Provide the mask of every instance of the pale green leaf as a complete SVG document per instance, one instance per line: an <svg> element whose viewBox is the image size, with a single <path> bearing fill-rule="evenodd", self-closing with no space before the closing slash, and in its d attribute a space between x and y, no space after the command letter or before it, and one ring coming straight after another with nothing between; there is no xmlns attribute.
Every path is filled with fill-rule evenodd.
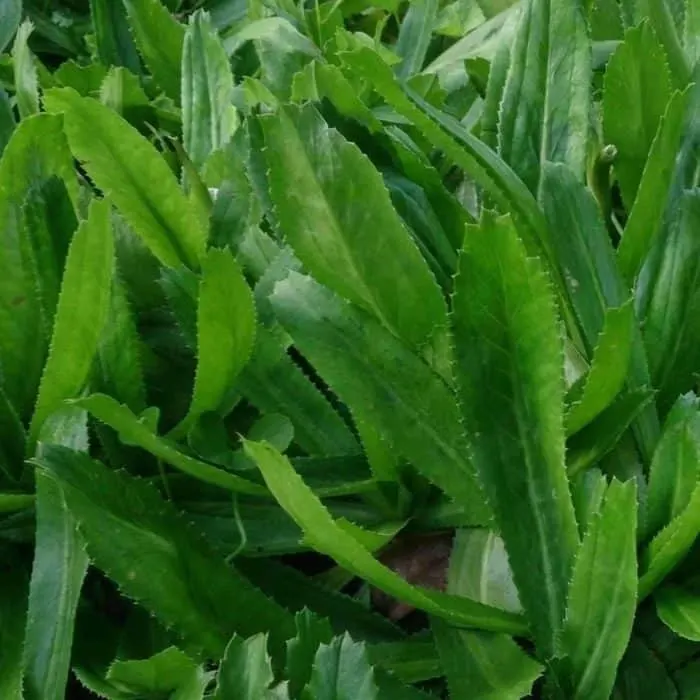
<svg viewBox="0 0 700 700"><path fill-rule="evenodd" d="M181 87L181 67L185 29L158 0L121 0L125 5L135 41L146 65L157 83L172 100L179 104Z"/></svg>
<svg viewBox="0 0 700 700"><path fill-rule="evenodd" d="M397 40L394 49L398 56L402 59L401 63L397 66L396 73L401 80L405 80L420 72L425 61L436 22L439 5L438 0L413 0L401 23Z"/></svg>
<svg viewBox="0 0 700 700"><path fill-rule="evenodd" d="M75 404L85 409L96 418L118 432L122 440L130 444L139 446L185 473L206 483L212 484L231 491L256 495L265 495L265 488L234 474L189 456L180 451L171 443L155 434L145 420L141 420L126 407L110 397L100 394L94 394L86 398L77 400Z"/></svg>
<svg viewBox="0 0 700 700"><path fill-rule="evenodd" d="M9 45L16 31L20 24L22 16L22 0L6 0L0 7L0 52L4 52L5 48Z"/></svg>
<svg viewBox="0 0 700 700"><path fill-rule="evenodd" d="M301 109L289 108L261 118L266 143L271 193L280 227L299 258L316 279L372 313L404 340L418 346L428 341L435 328L446 324L446 306L438 286L395 210L379 173L357 147L328 126L312 105Z"/></svg>
<svg viewBox="0 0 700 700"><path fill-rule="evenodd" d="M175 691L182 685L189 681L197 667L194 661L176 647L169 647L147 659L127 660L116 660L110 667L106 676L107 680L134 693L148 695L160 693L167 693Z"/></svg>
<svg viewBox="0 0 700 700"><path fill-rule="evenodd" d="M308 686L309 697L315 700L378 700L380 696L374 676L374 672L369 662L365 645L355 642L347 633L341 637L337 637L328 644L321 644L316 654L311 679Z"/></svg>
<svg viewBox="0 0 700 700"><path fill-rule="evenodd" d="M207 234L195 211L180 188L174 175L163 158L150 143L121 117L92 98L82 98L72 89L52 89L45 94L45 102L49 111L63 113L65 129L74 156L82 162L98 187L110 196L117 209L164 265L174 266L183 263L196 268L204 252Z"/></svg>
<svg viewBox="0 0 700 700"><path fill-rule="evenodd" d="M567 657L563 665L567 672L566 682L571 700L609 700L614 684L618 665L628 645L635 615L637 598L636 519L636 489L632 481L622 484L614 480L609 487L599 513L591 517L575 564L569 595L566 620L562 635L561 650Z"/></svg>
<svg viewBox="0 0 700 700"><path fill-rule="evenodd" d="M210 249L203 263L202 278L200 285L197 320L198 347L198 361L192 402L187 416L176 432L191 426L205 412L225 412L231 407L226 404L238 376L250 357L254 344L256 328L255 307L252 293L233 255L227 250Z"/></svg>
<svg viewBox="0 0 700 700"><path fill-rule="evenodd" d="M265 443L253 443L246 440L244 444L246 452L258 465L268 486L280 504L304 531L305 537L315 550L334 558L340 565L393 596L413 606L457 624L484 629L521 634L524 630L521 617L470 600L414 586L382 564L345 529L338 525L314 494L310 491L285 457Z"/></svg>
<svg viewBox="0 0 700 700"><path fill-rule="evenodd" d="M270 656L267 649L267 634L258 634L247 639L242 638L236 635L229 641L218 673L217 686L215 700L259 700L265 696L265 692L270 686L274 678Z"/></svg>
<svg viewBox="0 0 700 700"><path fill-rule="evenodd" d="M196 168L201 168L210 154L226 145L231 138L237 123L237 114L232 104L233 88L233 77L228 59L220 40L209 19L208 13L198 11L191 16L184 40L182 78L182 113L184 146Z"/></svg>
<svg viewBox="0 0 700 700"><path fill-rule="evenodd" d="M211 551L204 540L191 529L170 503L144 482L113 471L83 454L51 444L35 461L39 469L60 485L69 509L77 521L91 560L122 588L125 594L142 604L184 639L187 650L214 658L220 658L231 635L236 632L245 636L268 630L278 647L295 631L292 616L263 595L236 571Z"/></svg>
<svg viewBox="0 0 700 700"><path fill-rule="evenodd" d="M30 440L33 445L38 438L41 427L50 414L61 406L63 401L78 396L86 384L98 345L100 335L108 314L114 264L114 245L110 219L111 207L107 200L95 201L91 203L87 219L81 223L69 248L54 324L50 350L42 378L30 430Z"/></svg>
<svg viewBox="0 0 700 700"><path fill-rule="evenodd" d="M607 309L604 325L594 352L590 369L586 377L580 398L573 403L566 416L566 428L569 435L574 434L593 420L609 406L625 385L631 356L635 318L633 304L629 302L622 306Z"/></svg>
<svg viewBox="0 0 700 700"><path fill-rule="evenodd" d="M25 20L18 28L13 47L12 53L14 68L16 100L19 113L22 119L39 112L39 89L36 63L36 59L28 45L29 38L34 30L34 26L31 21Z"/></svg>
<svg viewBox="0 0 700 700"><path fill-rule="evenodd" d="M569 0L532 0L522 4L519 24L511 50L510 65L501 102L498 130L499 152L534 194L538 193L542 167L546 161L565 163L579 179L583 179L586 160L590 102L591 58L585 16L581 2Z"/></svg>
<svg viewBox="0 0 700 700"><path fill-rule="evenodd" d="M36 503L37 522L35 556L30 587L23 663L24 669L24 692L26 700L64 700L70 667L75 616L84 577L87 571L88 561L83 541L77 530L77 524L65 501L59 485L46 475L39 472L36 477L37 498Z"/></svg>
<svg viewBox="0 0 700 700"><path fill-rule="evenodd" d="M690 93L690 88L683 92L674 92L659 123L658 129L650 146L647 160L639 182L639 187L626 224L617 256L618 266L627 283L631 287L644 261L661 226L667 202L667 196L673 175L678 150L683 132Z"/></svg>
<svg viewBox="0 0 700 700"><path fill-rule="evenodd" d="M624 201L629 209L633 206L651 146L671 96L670 75L663 50L648 23L644 22L626 33L624 41L617 49L610 60L606 71L603 104L603 128L605 141L615 145L617 152L614 168L621 190Z"/></svg>
<svg viewBox="0 0 700 700"><path fill-rule="evenodd" d="M468 228L455 287L453 325L458 393L474 464L494 513L506 547L521 601L528 616L536 641L543 653L553 653L564 616L567 590L579 537L564 462L563 394L564 390L562 343L550 288L538 260L528 258L510 219L486 216L480 228Z"/></svg>

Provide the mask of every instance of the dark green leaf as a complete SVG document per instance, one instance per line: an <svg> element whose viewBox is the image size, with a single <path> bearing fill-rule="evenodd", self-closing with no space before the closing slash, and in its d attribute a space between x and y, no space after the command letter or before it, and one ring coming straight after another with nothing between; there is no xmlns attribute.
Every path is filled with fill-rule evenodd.
<svg viewBox="0 0 700 700"><path fill-rule="evenodd" d="M24 700L22 689L22 659L27 596L27 583L23 572L20 567L9 567L5 563L2 575L2 586L0 590L0 647L3 651L0 655L0 697L9 700Z"/></svg>
<svg viewBox="0 0 700 700"><path fill-rule="evenodd" d="M678 696L675 686L661 660L639 639L633 638L620 666L613 700L646 700L651 696L658 700L678 700Z"/></svg>
<svg viewBox="0 0 700 700"><path fill-rule="evenodd" d="M567 0L532 0L522 5L518 28L511 51L511 61L502 97L498 129L500 154L534 194L538 192L542 168L546 161L565 163L580 180L585 173L586 149L589 125L591 60L585 17L579 2Z"/></svg>
<svg viewBox="0 0 700 700"><path fill-rule="evenodd" d="M642 554L640 564L639 599L643 601L686 556L700 532L700 486L696 485L684 510L653 538Z"/></svg>
<svg viewBox="0 0 700 700"><path fill-rule="evenodd" d="M626 32L624 41L617 49L609 61L606 73L603 106L603 128L606 142L615 145L618 151L614 167L627 208L632 208L651 146L671 95L670 76L664 53L650 25L646 22Z"/></svg>
<svg viewBox="0 0 700 700"><path fill-rule="evenodd" d="M215 700L259 700L265 696L265 692L269 687L274 678L270 657L267 650L267 635L259 634L247 639L235 635L228 644L218 674L218 679Z"/></svg>
<svg viewBox="0 0 700 700"><path fill-rule="evenodd" d="M98 59L106 66L123 66L133 73L138 74L140 70L140 60L132 36L131 36L124 5L120 0L90 0L90 7Z"/></svg>
<svg viewBox="0 0 700 700"><path fill-rule="evenodd" d="M296 615L295 620L298 634L287 642L287 653L286 676L289 682L289 689L291 697L297 697L310 679L314 660L317 650L321 644L331 642L333 635L329 622L325 619L316 617L306 609Z"/></svg>
<svg viewBox="0 0 700 700"><path fill-rule="evenodd" d="M700 267L699 263L700 239L697 234L700 223L700 190L685 191L674 207L668 234L664 239L658 241L660 259L658 267L640 280L640 302L645 304L644 334L651 373L656 387L660 390L659 402L662 408L669 408L680 393L684 393L694 386L694 376L698 366L698 344L700 340L700 328L695 321L700 300Z"/></svg>
<svg viewBox="0 0 700 700"><path fill-rule="evenodd" d="M683 130L690 93L690 88L682 93L677 92L673 94L659 123L658 129L650 146L648 157L642 173L637 192L617 255L619 269L627 283L631 287L645 259L660 228L667 201L666 194L670 187Z"/></svg>
<svg viewBox="0 0 700 700"><path fill-rule="evenodd" d="M593 355L591 367L586 377L581 396L570 408L566 417L567 434L575 433L596 418L603 410L609 406L624 386L629 366L635 318L633 304L629 302L620 307L608 309L603 328Z"/></svg>
<svg viewBox="0 0 700 700"><path fill-rule="evenodd" d="M114 247L110 216L110 205L107 200L95 201L91 204L88 217L79 227L69 248L54 324L50 350L42 377L30 431L30 440L33 445L37 440L42 426L51 413L60 407L63 401L78 396L88 379L102 329L107 318L114 266Z"/></svg>
<svg viewBox="0 0 700 700"><path fill-rule="evenodd" d="M48 343L40 303L37 297L32 273L33 263L27 252L27 240L23 230L20 206L30 188L43 186L44 181L56 175L64 181L73 199L77 192L73 162L65 141L62 122L57 116L37 115L23 121L15 131L0 160L0 219L3 223L2 249L4 273L0 279L0 360L3 370L3 382L8 398L22 417L26 418L33 408Z"/></svg>
<svg viewBox="0 0 700 700"><path fill-rule="evenodd" d="M91 560L121 586L124 593L141 603L184 638L189 649L220 659L230 635L236 632L246 636L266 630L278 646L294 632L292 616L265 597L246 580L210 551L203 540L193 533L176 511L145 483L111 471L84 455L58 446L47 446L36 462L37 466L58 483L84 537Z"/></svg>
<svg viewBox="0 0 700 700"><path fill-rule="evenodd" d="M302 262L317 279L348 299L371 312L404 340L418 347L428 341L435 330L446 323L446 307L439 288L393 207L380 175L358 148L325 124L317 111L311 106L299 110L292 108L262 118L269 166L271 192L280 226ZM381 238L373 234L375 230L382 230ZM362 192L361 200L355 197L356 192Z"/></svg>
<svg viewBox="0 0 700 700"><path fill-rule="evenodd" d="M367 421L428 478L464 507L478 525L488 521L489 513L476 480L459 420L456 398L440 377L414 353L367 314L340 300L308 277L293 274L277 285L271 300L276 314L294 339L296 344L325 380L361 421Z"/></svg>
<svg viewBox="0 0 700 700"><path fill-rule="evenodd" d="M159 0L121 0L125 5L135 41L146 65L157 83L173 101L179 104L181 89L181 68L185 28L177 22Z"/></svg>
<svg viewBox="0 0 700 700"><path fill-rule="evenodd" d="M647 509L645 524L645 534L654 535L669 523L686 508L700 473L700 403L694 393L679 397L668 416L650 468L649 485L646 499Z"/></svg>
<svg viewBox="0 0 700 700"><path fill-rule="evenodd" d="M196 268L204 251L207 232L177 182L166 162L151 144L123 119L94 99L80 97L73 89L53 89L44 96L49 111L63 112L65 129L74 155L84 164L89 174L103 191L111 196L115 206L163 264L173 266L183 263Z"/></svg>
<svg viewBox="0 0 700 700"><path fill-rule="evenodd" d="M575 476L585 469L595 464L615 448L629 427L651 402L653 398L653 391L646 389L622 394L592 422L567 441L567 465L570 476Z"/></svg>
<svg viewBox="0 0 700 700"><path fill-rule="evenodd" d="M212 27L207 13L199 11L192 15L184 40L182 78L183 139L185 148L195 166L201 168L210 154L226 145L232 136L237 123L237 114L232 104L233 86L233 77L227 56L216 32Z"/></svg>
<svg viewBox="0 0 700 700"><path fill-rule="evenodd" d="M700 641L700 592L697 587L673 585L673 584L661 587L654 596L658 615L663 622L679 636L696 642Z"/></svg>
<svg viewBox="0 0 700 700"><path fill-rule="evenodd" d="M576 561L569 594L566 621L562 635L561 650L566 656L567 682L572 700L609 700L616 677L617 668L629 642L636 608L637 580L636 536L636 490L633 482L621 483L613 481L609 487L599 513L591 518Z"/></svg>
<svg viewBox="0 0 700 700"><path fill-rule="evenodd" d="M0 157L11 137L16 125L11 103L6 91L0 87Z"/></svg>
<svg viewBox="0 0 700 700"><path fill-rule="evenodd" d="M527 257L510 219L488 217L479 228L468 229L455 286L453 326L455 339L456 371L462 414L476 469L495 513L506 546L515 581L536 640L543 653L553 653L563 621L568 587L578 541L578 532L564 462L563 395L564 388L562 346L550 288L538 261Z"/></svg>
<svg viewBox="0 0 700 700"><path fill-rule="evenodd" d="M63 700L69 673L75 616L84 576L87 570L88 562L83 541L77 530L76 522L65 501L59 485L45 474L39 473L36 477L37 498L36 503L37 523L35 559L30 586L24 654L24 691L26 700Z"/></svg>

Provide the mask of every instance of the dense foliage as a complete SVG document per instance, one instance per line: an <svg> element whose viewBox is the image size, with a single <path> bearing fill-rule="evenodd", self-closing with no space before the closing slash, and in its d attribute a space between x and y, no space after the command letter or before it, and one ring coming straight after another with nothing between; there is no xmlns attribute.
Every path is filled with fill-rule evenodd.
<svg viewBox="0 0 700 700"><path fill-rule="evenodd" d="M0 699L53 700L85 694L116 700L411 700L416 699L689 700L700 697L700 430L700 125L699 114L700 2L677 0L0 0L0 486Z"/></svg>

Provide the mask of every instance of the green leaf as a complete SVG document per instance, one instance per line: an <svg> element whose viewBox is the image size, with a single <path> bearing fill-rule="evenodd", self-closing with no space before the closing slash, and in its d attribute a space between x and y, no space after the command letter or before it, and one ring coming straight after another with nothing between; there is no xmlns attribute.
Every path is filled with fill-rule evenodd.
<svg viewBox="0 0 700 700"><path fill-rule="evenodd" d="M237 123L237 114L232 104L233 86L233 77L227 56L216 32L211 25L208 13L199 11L191 15L184 41L182 79L183 138L185 148L195 166L201 168L210 154L226 145L231 138Z"/></svg>
<svg viewBox="0 0 700 700"><path fill-rule="evenodd" d="M134 39L146 65L157 83L172 100L179 104L181 87L181 68L185 28L175 20L169 11L157 0L121 0L126 8Z"/></svg>
<svg viewBox="0 0 700 700"><path fill-rule="evenodd" d="M530 657L507 635L460 629L433 618L430 622L452 697L468 697L474 700L517 700L530 693L533 683L542 674L542 667ZM517 592L513 584L507 556L502 541L495 533L482 529L457 530L453 544L448 573L447 591L504 609L520 610Z"/></svg>
<svg viewBox="0 0 700 700"><path fill-rule="evenodd" d="M439 4L438 0L417 0L411 3L401 23L398 37L394 50L403 61L397 66L396 73L401 80L405 80L421 71L427 55L436 21Z"/></svg>
<svg viewBox="0 0 700 700"><path fill-rule="evenodd" d="M88 561L83 541L77 530L76 522L66 503L59 485L44 474L38 473L36 477L37 498L36 502L37 524L35 558L30 587L24 653L24 691L26 700L64 700L70 667L75 616L84 577L87 571Z"/></svg>
<svg viewBox="0 0 700 700"><path fill-rule="evenodd" d="M21 567L10 567L3 570L2 585L0 592L0 648L4 651L0 656L0 697L9 700L24 700L22 689L23 682L22 673L22 660L26 612L27 590L27 584L24 573Z"/></svg>
<svg viewBox="0 0 700 700"><path fill-rule="evenodd" d="M164 265L174 266L183 263L196 268L204 252L207 234L194 209L189 203L164 159L148 141L118 115L92 98L81 98L73 89L52 89L45 94L45 102L49 111L63 112L65 129L73 153L85 166L89 174L100 189L110 196L119 211Z"/></svg>
<svg viewBox="0 0 700 700"><path fill-rule="evenodd" d="M645 700L651 696L659 700L678 700L679 697L674 684L658 655L637 638L633 638L620 666L613 700Z"/></svg>
<svg viewBox="0 0 700 700"><path fill-rule="evenodd" d="M556 283L557 293L561 294L565 288L564 283L552 251L552 237L537 201L512 169L485 144L469 132L461 123L430 105L421 97L409 88L400 86L394 77L389 66L374 52L365 48L342 54L342 61L354 72L369 82L380 95L395 109L421 131L431 144L441 149L449 160L467 173L504 210L512 212L518 223L519 232L523 237L531 254L544 254ZM565 302L561 307L568 316L568 306Z"/></svg>
<svg viewBox="0 0 700 700"><path fill-rule="evenodd" d="M87 219L81 223L69 248L55 319L50 350L42 378L30 429L30 441L32 445L38 440L41 427L52 412L59 408L64 400L76 397L84 387L90 372L102 329L107 318L114 265L114 246L110 219L111 209L108 200L94 200L91 204Z"/></svg>
<svg viewBox="0 0 700 700"><path fill-rule="evenodd" d="M692 393L680 397L667 417L662 435L656 449L649 473L649 483L646 500L645 534L650 535L655 534L669 523L686 508L700 473L700 400Z"/></svg>
<svg viewBox="0 0 700 700"><path fill-rule="evenodd" d="M212 484L231 491L256 495L266 495L266 490L262 487L238 476L191 457L181 452L167 440L156 435L144 419L140 419L127 408L110 397L100 394L94 394L86 398L75 401L75 405L85 409L96 418L117 431L124 442L138 446L187 474L206 483Z"/></svg>
<svg viewBox="0 0 700 700"><path fill-rule="evenodd" d="M671 96L670 76L664 52L649 24L645 22L626 33L625 38L611 58L606 71L603 104L603 128L606 142L614 144L618 153L614 166L615 174L619 182L624 202L630 210L634 203L651 146Z"/></svg>
<svg viewBox="0 0 700 700"><path fill-rule="evenodd" d="M317 111L311 105L301 109L289 107L274 115L261 117L267 152L271 193L280 227L300 259L317 280L372 313L408 343L418 346L426 342L436 327L446 324L446 307L439 288L393 207L380 175L358 148L325 124ZM372 234L377 230L382 230L382 237ZM362 199L356 198L355 192L362 192ZM348 189L347 182L353 182L353 189Z"/></svg>
<svg viewBox="0 0 700 700"><path fill-rule="evenodd" d="M16 100L20 118L24 118L39 112L39 90L36 63L36 59L28 46L28 40L34 29L31 21L25 20L17 30L12 52L14 67Z"/></svg>
<svg viewBox="0 0 700 700"><path fill-rule="evenodd" d="M685 89L691 80L691 68L684 53L678 33L678 25L683 22L682 16L683 4L677 8L676 22L666 0L659 0L659 2L648 2L648 14L651 25L665 51L673 82L678 89Z"/></svg>
<svg viewBox="0 0 700 700"><path fill-rule="evenodd" d="M651 402L654 396L651 389L642 389L631 392L623 393L591 423L570 438L567 442L567 466L570 478L593 465L614 449L628 429Z"/></svg>
<svg viewBox="0 0 700 700"><path fill-rule="evenodd" d="M131 35L124 5L120 0L90 0L90 12L95 34L95 42L97 50L97 56L102 64L106 66L123 66L133 73L138 74L140 70L140 62L134 41Z"/></svg>
<svg viewBox="0 0 700 700"><path fill-rule="evenodd" d="M485 218L480 228L468 228L455 285L453 328L455 341L456 373L463 418L475 465L504 540L518 591L536 640L543 653L553 653L564 616L567 590L578 542L578 532L564 462L563 395L564 388L562 343L549 286L538 260L528 258L509 218Z"/></svg>
<svg viewBox="0 0 700 700"><path fill-rule="evenodd" d="M99 97L101 102L139 129L144 130L144 125L154 120L148 97L144 90L138 77L123 67L112 67L106 75L100 86Z"/></svg>
<svg viewBox="0 0 700 700"><path fill-rule="evenodd" d="M10 139L13 132L16 126L14 114L12 110L12 106L9 97L5 91L0 86L0 157Z"/></svg>
<svg viewBox="0 0 700 700"><path fill-rule="evenodd" d="M696 642L700 641L700 596L696 586L682 586L670 584L659 589L654 596L658 615L665 625L678 635L686 639Z"/></svg>
<svg viewBox="0 0 700 700"><path fill-rule="evenodd" d="M624 386L629 367L635 319L633 303L629 302L622 306L607 309L604 325L594 352L591 367L586 377L581 396L570 408L566 417L566 428L569 435L574 434L592 421L605 409L609 406Z"/></svg>
<svg viewBox="0 0 700 700"><path fill-rule="evenodd" d="M448 595L412 585L376 560L368 550L345 528L340 527L313 493L307 487L286 458L268 444L244 441L245 452L257 463L268 486L280 504L304 531L305 538L314 549L335 559L340 565L393 596L427 612L466 626L520 634L524 631L520 617L467 599Z"/></svg>
<svg viewBox="0 0 700 700"><path fill-rule="evenodd" d="M640 561L641 576L639 582L639 601L644 600L684 558L688 553L700 532L700 486L696 485L685 509L654 537L643 552Z"/></svg>
<svg viewBox="0 0 700 700"><path fill-rule="evenodd" d="M137 331L135 321L124 286L116 274L112 283L111 297L107 320L102 330L98 345L93 382L96 391L108 394L138 413L146 409L146 393L141 359L142 347Z"/></svg>
<svg viewBox="0 0 700 700"><path fill-rule="evenodd" d="M0 7L0 53L5 51L20 24L22 16L22 0L9 0Z"/></svg>
<svg viewBox="0 0 700 700"><path fill-rule="evenodd" d="M564 663L568 672L566 682L571 691L566 695L574 700L609 700L614 685L618 666L628 644L635 615L637 587L636 529L636 489L633 481L622 484L614 480L609 486L599 513L592 516L575 563L569 595L566 620L562 635L561 650L568 658Z"/></svg>
<svg viewBox="0 0 700 700"><path fill-rule="evenodd" d="M309 698L316 700L377 700L380 696L374 677L374 673L369 661L365 644L354 642L346 633L342 638L337 637L329 644L322 644L316 653L311 679L307 688Z"/></svg>
<svg viewBox="0 0 700 700"><path fill-rule="evenodd" d="M256 328L255 307L252 293L233 255L227 250L210 249L204 261L200 288L197 323L198 329L198 362L192 402L187 416L176 431L184 430L195 423L199 416L207 412L226 412L229 408L226 402L238 376L250 357L254 344Z"/></svg>
<svg viewBox="0 0 700 700"><path fill-rule="evenodd" d="M451 627L441 620L433 619L432 624L451 696L455 698L468 698L475 700L517 700L530 694L533 683L541 674L542 668L537 662L526 655L518 645L508 635L472 631Z"/></svg>
<svg viewBox="0 0 700 700"><path fill-rule="evenodd" d="M194 661L176 647L169 647L147 659L129 660L117 660L109 668L106 679L118 686L127 688L131 692L146 695L161 693L172 693L189 681L197 667Z"/></svg>
<svg viewBox="0 0 700 700"><path fill-rule="evenodd" d="M565 163L580 180L584 177L586 160L590 102L591 58L585 16L580 3L567 0L532 0L523 5L511 53L510 65L501 102L498 130L499 153L534 193L538 192L542 168L546 161Z"/></svg>
<svg viewBox="0 0 700 700"><path fill-rule="evenodd" d="M74 451L51 445L34 461L37 466L60 485L69 509L77 521L91 560L121 587L124 593L142 604L183 637L189 650L219 659L234 631L245 636L267 630L277 646L294 633L292 616L263 595L233 569L212 553L204 541L192 531L170 504L162 499L156 491L143 482L109 470L102 464Z"/></svg>
<svg viewBox="0 0 700 700"><path fill-rule="evenodd" d="M22 418L27 418L33 408L48 343L40 304L35 291L33 275L34 264L27 250L28 238L24 232L20 206L31 188L42 186L46 180L56 175L64 181L72 198L76 195L77 189L73 161L65 141L61 119L43 114L24 119L15 131L0 160L0 219L3 223L2 241L4 273L0 279L0 360L3 370L3 384L8 397Z"/></svg>
<svg viewBox="0 0 700 700"><path fill-rule="evenodd" d="M441 378L415 354L369 315L339 299L310 278L294 273L277 285L271 301L276 314L299 348L333 390L362 422L367 422L429 479L464 507L478 525L489 521L490 514L476 480L459 420L456 398Z"/></svg>
<svg viewBox="0 0 700 700"><path fill-rule="evenodd" d="M700 269L698 253L700 242L697 233L700 222L700 189L684 191L674 207L667 236L657 242L659 264L648 269L640 280L638 289L639 303L645 307L644 324L644 336L654 386L659 388L660 394L658 401L662 409L669 408L679 395L691 389L695 383L694 377L698 364L699 327L695 321L700 302Z"/></svg>
<svg viewBox="0 0 700 700"><path fill-rule="evenodd" d="M685 118L691 90L690 88L682 92L674 92L659 123L658 129L650 146L648 157L639 182L639 187L627 221L617 255L618 266L627 284L631 287L645 259L660 228L667 203L666 194L670 188L678 151L685 122Z"/></svg>
<svg viewBox="0 0 700 700"><path fill-rule="evenodd" d="M287 641L287 652L286 675L289 681L289 689L291 697L297 697L310 679L314 660L317 650L321 644L331 642L333 635L332 628L327 620L315 616L305 609L294 617L298 633L295 637Z"/></svg>
<svg viewBox="0 0 700 700"><path fill-rule="evenodd" d="M274 678L271 661L267 648L267 634L258 634L247 639L234 635L228 644L219 670L215 700L225 700L236 698L236 700L258 700L265 697L265 692L270 686Z"/></svg>

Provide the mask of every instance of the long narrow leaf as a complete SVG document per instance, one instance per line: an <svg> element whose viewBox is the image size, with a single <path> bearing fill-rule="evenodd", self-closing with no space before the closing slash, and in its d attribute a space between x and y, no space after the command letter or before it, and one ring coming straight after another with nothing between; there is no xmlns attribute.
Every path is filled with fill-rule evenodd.
<svg viewBox="0 0 700 700"><path fill-rule="evenodd" d="M455 287L453 326L454 330L457 377L462 412L476 468L494 512L507 549L516 584L536 640L544 653L553 654L564 617L567 590L579 537L564 464L563 391L563 352L551 294L540 264L528 258L509 218L495 219L488 216L480 229L468 229Z"/></svg>

